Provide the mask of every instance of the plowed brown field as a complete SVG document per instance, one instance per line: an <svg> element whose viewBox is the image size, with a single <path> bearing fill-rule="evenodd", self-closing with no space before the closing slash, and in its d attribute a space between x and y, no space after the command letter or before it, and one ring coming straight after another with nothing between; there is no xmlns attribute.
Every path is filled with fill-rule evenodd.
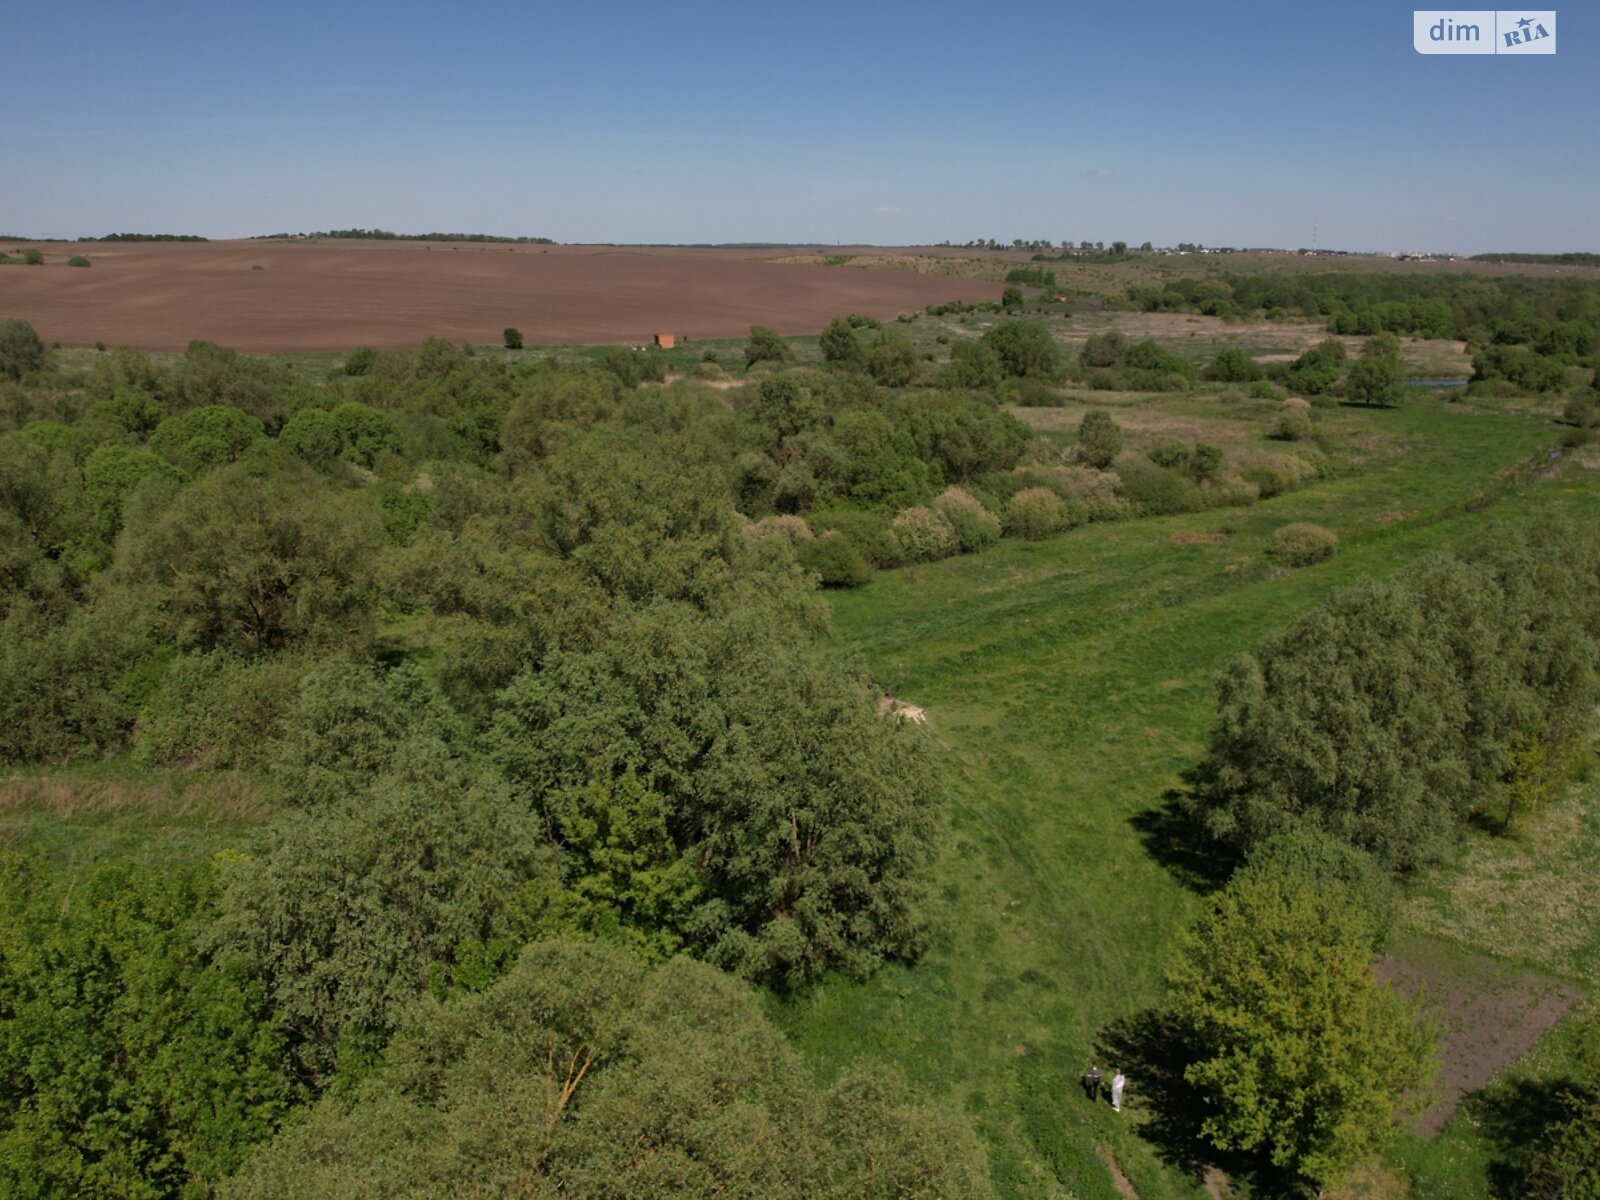
<svg viewBox="0 0 1600 1200"><path fill-rule="evenodd" d="M385 349L414 346L430 335L493 345L509 325L520 329L530 345L642 343L659 331L695 339L742 336L756 323L790 334L815 333L835 315L854 311L882 319L953 299L996 300L1004 289L996 283L891 270L868 270L771 262L789 251L292 240L84 245L37 243L47 256L45 266L0 266L0 318L22 317L47 341L82 347L100 341L152 350L179 350L192 339L208 339L241 351L341 351L363 344ZM74 252L90 257L90 269L64 266Z"/></svg>

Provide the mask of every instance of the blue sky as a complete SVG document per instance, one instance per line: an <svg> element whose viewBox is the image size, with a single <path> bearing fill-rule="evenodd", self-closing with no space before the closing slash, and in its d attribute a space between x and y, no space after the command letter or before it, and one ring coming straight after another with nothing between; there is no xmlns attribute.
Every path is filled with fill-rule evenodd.
<svg viewBox="0 0 1600 1200"><path fill-rule="evenodd" d="M1593 2L1559 11L1557 56L1418 56L1411 46L1411 9L1385 3L1010 3L985 10L956 2L541 4L242 4L51 1L9 9L0 102L0 233L68 237L122 230L190 232L216 237L351 226L541 235L571 242L791 241L900 243L1011 237L1302 246L1384 250L1600 250L1600 54Z"/></svg>

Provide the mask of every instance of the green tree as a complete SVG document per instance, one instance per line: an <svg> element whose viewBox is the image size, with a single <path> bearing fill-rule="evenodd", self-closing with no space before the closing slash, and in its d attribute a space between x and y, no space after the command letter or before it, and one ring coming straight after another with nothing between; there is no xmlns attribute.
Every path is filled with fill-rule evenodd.
<svg viewBox="0 0 1600 1200"><path fill-rule="evenodd" d="M1204 1134L1221 1150L1258 1151L1277 1168L1317 1185L1337 1182L1355 1164L1383 1147L1402 1115L1419 1109L1432 1074L1432 1033L1420 1025L1414 1006L1376 980L1373 971L1374 933L1361 906L1350 903L1346 890L1325 879L1321 886L1285 872L1241 876L1216 896L1183 942L1169 976L1170 1001L1179 1020L1192 1032L1197 1054L1184 1076L1205 1098Z"/></svg>
<svg viewBox="0 0 1600 1200"><path fill-rule="evenodd" d="M1096 468L1105 469L1111 466L1121 452L1123 444L1122 433L1109 412L1101 409L1091 409L1081 420L1078 430L1079 447L1086 462Z"/></svg>
<svg viewBox="0 0 1600 1200"><path fill-rule="evenodd" d="M915 348L909 340L900 334L890 332L879 334L864 351L862 360L869 376L879 385L887 387L905 387L914 380L918 358Z"/></svg>
<svg viewBox="0 0 1600 1200"><path fill-rule="evenodd" d="M839 316L834 318L824 329L819 340L820 348L825 361L835 363L850 363L859 360L861 351L852 323L845 317Z"/></svg>
<svg viewBox="0 0 1600 1200"><path fill-rule="evenodd" d="M1126 241L1116 240L1111 245L1111 253L1118 256L1126 254L1128 248Z"/></svg>
<svg viewBox="0 0 1600 1200"><path fill-rule="evenodd" d="M46 349L36 330L28 322L12 317L0 324L0 378L19 380L25 376L43 368L47 358Z"/></svg>
<svg viewBox="0 0 1600 1200"><path fill-rule="evenodd" d="M1247 382L1263 378L1264 372L1260 365L1243 350L1230 346L1220 351L1203 373L1205 378L1225 382Z"/></svg>
<svg viewBox="0 0 1600 1200"><path fill-rule="evenodd" d="M1002 322L981 336L980 342L990 348L998 360L1002 376L1008 378L1054 378L1060 371L1060 350L1046 326L1039 322L1012 321Z"/></svg>
<svg viewBox="0 0 1600 1200"><path fill-rule="evenodd" d="M1398 357L1385 355L1376 357L1364 356L1351 365L1346 383L1346 396L1351 402L1372 407L1395 407L1404 396L1406 381L1404 365Z"/></svg>
<svg viewBox="0 0 1600 1200"><path fill-rule="evenodd" d="M1001 300L1001 307L1005 310L1019 309L1023 306L1025 298L1019 287L1009 286L1004 289Z"/></svg>
<svg viewBox="0 0 1600 1200"><path fill-rule="evenodd" d="M759 362L768 361L781 363L791 361L793 357L792 350L779 334L767 327L751 325L749 338L745 350L745 357L747 368Z"/></svg>
<svg viewBox="0 0 1600 1200"><path fill-rule="evenodd" d="M523 335L520 330L514 327L506 327L503 333L504 347L508 350L522 350L524 343Z"/></svg>

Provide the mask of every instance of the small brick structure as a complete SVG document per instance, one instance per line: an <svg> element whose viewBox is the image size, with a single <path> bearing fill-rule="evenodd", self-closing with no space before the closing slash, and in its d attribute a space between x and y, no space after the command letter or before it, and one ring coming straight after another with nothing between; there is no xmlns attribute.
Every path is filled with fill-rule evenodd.
<svg viewBox="0 0 1600 1200"><path fill-rule="evenodd" d="M654 335L654 345L659 348L666 349L672 349L675 345L675 335L671 333L658 333Z"/></svg>

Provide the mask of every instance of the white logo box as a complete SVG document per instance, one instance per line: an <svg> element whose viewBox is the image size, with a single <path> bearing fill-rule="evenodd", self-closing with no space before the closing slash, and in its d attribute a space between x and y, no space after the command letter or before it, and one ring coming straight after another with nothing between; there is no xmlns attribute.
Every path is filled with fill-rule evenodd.
<svg viewBox="0 0 1600 1200"><path fill-rule="evenodd" d="M1414 49L1422 54L1556 54L1556 10L1414 10Z"/></svg>

